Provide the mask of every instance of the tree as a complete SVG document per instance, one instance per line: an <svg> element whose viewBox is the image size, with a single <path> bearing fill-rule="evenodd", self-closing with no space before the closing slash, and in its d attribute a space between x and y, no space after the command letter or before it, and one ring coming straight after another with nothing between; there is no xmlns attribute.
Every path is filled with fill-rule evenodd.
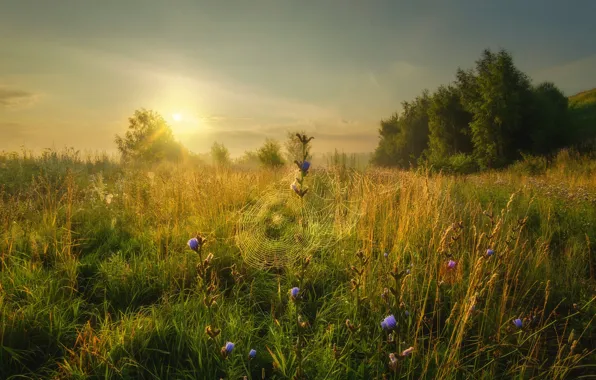
<svg viewBox="0 0 596 380"><path fill-rule="evenodd" d="M426 155L431 161L442 161L451 156L460 153L471 153L473 149L469 124L472 120L472 115L465 110L461 102L461 94L458 88L451 86L441 86L432 97L428 111L429 123L429 147Z"/></svg>
<svg viewBox="0 0 596 380"><path fill-rule="evenodd" d="M271 139L267 139L263 146L257 150L257 154L260 162L263 165L270 168L276 168L284 165L284 161L282 156L280 143L275 140Z"/></svg>
<svg viewBox="0 0 596 380"><path fill-rule="evenodd" d="M230 155L228 150L222 143L214 142L211 148L211 155L213 162L217 165L221 166L225 166L229 165L230 161Z"/></svg>
<svg viewBox="0 0 596 380"><path fill-rule="evenodd" d="M258 155L256 151L245 151L244 155L235 160L235 164L243 168L255 168L259 166L260 165L260 161Z"/></svg>
<svg viewBox="0 0 596 380"><path fill-rule="evenodd" d="M380 136L379 144L375 151L373 158L373 163L382 166L390 166L407 167L416 165L423 152L427 149L429 136L428 121L428 110L430 103L429 93L425 90L422 95L417 97L413 102L402 102L403 110L401 114L394 114L389 119L381 121Z"/></svg>
<svg viewBox="0 0 596 380"><path fill-rule="evenodd" d="M530 133L531 143L530 152L536 154L549 154L560 148L573 144L576 136L573 135L574 131L569 127L570 121L568 110L568 99L552 82L544 82L533 88L533 110L532 108L533 119L529 127L531 127Z"/></svg>
<svg viewBox="0 0 596 380"><path fill-rule="evenodd" d="M176 160L181 158L186 151L179 143L174 140L172 131L170 127L160 114L152 110L140 109L135 111L134 115L129 118L129 123L128 130L123 137L116 135L115 140L124 162L138 161L153 163L165 159L170 160Z"/></svg>
<svg viewBox="0 0 596 380"><path fill-rule="evenodd" d="M531 118L529 117L532 103L532 92L529 78L515 67L511 55L504 49L495 54L486 48L476 63L476 70L464 71L460 69L457 74L457 81L465 109L473 115L470 126L474 151L479 163L483 167L496 167L504 165L519 157L520 152L526 149L531 143L530 135L526 127Z"/></svg>

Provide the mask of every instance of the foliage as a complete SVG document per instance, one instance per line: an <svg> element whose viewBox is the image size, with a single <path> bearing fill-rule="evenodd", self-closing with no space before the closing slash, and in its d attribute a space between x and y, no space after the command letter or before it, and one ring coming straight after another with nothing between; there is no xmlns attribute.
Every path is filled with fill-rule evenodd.
<svg viewBox="0 0 596 380"><path fill-rule="evenodd" d="M179 160L186 152L180 144L175 141L170 127L160 114L151 110L141 109L135 111L134 115L129 118L129 123L128 130L123 137L116 135L115 142L124 162L141 162L152 163L164 160Z"/></svg>
<svg viewBox="0 0 596 380"><path fill-rule="evenodd" d="M260 162L258 154L256 151L245 151L245 153L240 157L235 160L236 167L237 166L241 168L253 168L251 169L257 168L260 164Z"/></svg>
<svg viewBox="0 0 596 380"><path fill-rule="evenodd" d="M428 123L428 111L430 104L430 97L428 91L424 91L421 96L418 96L413 102L402 102L402 114L395 114L388 119L381 121L381 128L379 129L380 137L379 145L375 151L373 158L374 163L381 166L393 166L408 167L415 166L419 157L427 149L429 128Z"/></svg>
<svg viewBox="0 0 596 380"><path fill-rule="evenodd" d="M458 153L471 153L473 148L469 129L469 125L472 120L472 115L464 109L461 100L461 95L459 89L453 86L441 86L432 97L430 106L428 110L429 122L429 146L426 155L431 162L436 160L445 158Z"/></svg>
<svg viewBox="0 0 596 380"><path fill-rule="evenodd" d="M280 167L284 165L284 161L282 156L281 147L278 141L271 139L267 139L262 147L258 149L257 154L259 160L262 165L269 168L275 168Z"/></svg>
<svg viewBox="0 0 596 380"><path fill-rule="evenodd" d="M213 161L216 165L222 166L226 166L230 164L231 160L229 151L222 143L214 142L211 148L211 157Z"/></svg>
<svg viewBox="0 0 596 380"><path fill-rule="evenodd" d="M576 117L571 123L568 107L568 100L553 83L545 82L533 87L528 76L515 67L512 56L504 49L495 53L487 49L475 63L475 68L467 70L458 69L455 83L445 86L441 86L431 95L426 92L411 103L404 102L402 112L382 121L379 131L380 139L373 161L378 166L395 166L405 168L412 166L416 163L431 167L448 169L450 157L462 154L466 155L456 159L455 163L463 157L473 157L477 165L482 169L502 167L522 158L523 154L553 154L559 149L577 144L596 134Z"/></svg>
<svg viewBox="0 0 596 380"><path fill-rule="evenodd" d="M569 102L569 109L571 124L575 133L574 146L581 151L588 152L596 152L596 88L591 90L582 92L570 97Z"/></svg>
<svg viewBox="0 0 596 380"><path fill-rule="evenodd" d="M544 175L530 176L507 170L460 176L372 168L364 173L312 172L309 196L334 200L339 206L356 202L363 211L356 230L333 245L314 253L306 273L297 267L263 270L247 266L234 242L237 216L276 180L270 170L240 171L162 163L148 171L70 152L44 155L0 155L0 178L8 180L0 191L0 378L260 378L263 370L267 379L292 378L300 361L306 377L314 379L383 378L519 378L588 378L594 371L596 264L596 160L564 150L547 167ZM207 238L201 253L188 248L185 243L198 232ZM398 328L385 331L379 323L394 314ZM298 329L304 329L301 362L295 349ZM293 301L288 291L300 283L299 303ZM227 341L235 343L234 351L224 356L221 352ZM209 325L222 327L213 339L206 331ZM339 225L343 220L341 209L333 216ZM258 352L253 360L248 357L250 348ZM394 367L389 355L393 354L398 364ZM512 322L521 319L521 329Z"/></svg>

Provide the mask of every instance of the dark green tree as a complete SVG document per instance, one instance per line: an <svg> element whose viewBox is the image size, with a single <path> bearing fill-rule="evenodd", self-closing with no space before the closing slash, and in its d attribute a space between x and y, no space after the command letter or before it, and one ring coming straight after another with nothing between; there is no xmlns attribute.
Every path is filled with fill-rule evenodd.
<svg viewBox="0 0 596 380"><path fill-rule="evenodd" d="M129 118L129 123L128 130L123 137L116 135L115 141L122 158L124 162L145 162L152 163L163 160L176 160L182 158L186 151L179 143L174 140L171 128L159 113L151 110L140 109L135 111L134 115Z"/></svg>
<svg viewBox="0 0 596 380"><path fill-rule="evenodd" d="M381 128L379 129L380 139L379 144L373 156L373 163L382 166L389 166L408 167L416 165L423 152L427 149L429 136L428 121L428 110L430 103L430 97L428 91L425 90L422 95L417 97L413 102L402 102L402 113L392 115L389 119L381 121Z"/></svg>
<svg viewBox="0 0 596 380"><path fill-rule="evenodd" d="M455 154L462 153L472 153L473 149L473 145L471 139L470 123L472 120L472 114L465 110L461 101L461 94L458 88L451 86L441 86L432 97L428 111L429 125L429 147L426 155L430 161L442 161Z"/></svg>
<svg viewBox="0 0 596 380"><path fill-rule="evenodd" d="M526 123L531 122L531 112L533 95L530 81L527 76L516 68L510 54L504 50L494 53L487 49L476 63L475 71L469 71L457 70L457 83L462 95L463 105L473 116L470 126L475 155L480 165L485 168L502 166L519 157L521 151L528 149L531 145L531 135Z"/></svg>
<svg viewBox="0 0 596 380"><path fill-rule="evenodd" d="M528 126L531 128L530 134L531 144L529 152L533 154L549 154L559 149L572 144L575 137L574 132L570 127L570 122L568 110L568 99L552 82L544 82L533 88L533 98L532 119Z"/></svg>

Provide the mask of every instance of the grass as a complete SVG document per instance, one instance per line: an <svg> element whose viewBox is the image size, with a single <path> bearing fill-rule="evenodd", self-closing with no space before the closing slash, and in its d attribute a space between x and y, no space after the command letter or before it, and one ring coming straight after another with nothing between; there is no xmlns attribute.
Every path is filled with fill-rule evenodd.
<svg viewBox="0 0 596 380"><path fill-rule="evenodd" d="M265 270L249 265L235 240L244 207L255 203L264 192L293 174L291 170L253 171L183 165L164 165L152 168L126 168L100 156L82 158L75 152L47 152L42 156L10 154L0 155L0 345L0 379L54 378L237 379L280 379L293 377L300 366L309 379L474 378L478 379L587 378L596 373L596 330L593 323L596 312L596 162L564 152L536 177L514 170L462 176L383 170L354 171L344 166L312 171L307 178L316 193L358 206L360 216L355 227L331 245L308 252L312 259ZM187 241L198 233L207 239L200 255L187 247ZM387 333L379 323L391 313L397 320L397 329ZM220 352L227 341L236 343L229 356ZM299 285L300 297L292 301L288 290ZM206 332L207 326L220 333L211 338ZM257 357L249 361L248 351L256 348ZM413 353L402 357L401 352L413 346ZM203 262L209 252L214 256L207 266ZM456 268L448 269L448 260L455 260ZM512 324L520 317L522 329Z"/></svg>

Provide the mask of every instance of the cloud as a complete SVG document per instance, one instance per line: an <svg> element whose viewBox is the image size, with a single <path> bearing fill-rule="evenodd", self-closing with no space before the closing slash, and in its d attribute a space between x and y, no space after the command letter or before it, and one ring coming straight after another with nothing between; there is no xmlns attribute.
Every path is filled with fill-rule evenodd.
<svg viewBox="0 0 596 380"><path fill-rule="evenodd" d="M551 81L561 88L567 95L573 95L581 91L590 89L596 87L596 54L584 58L559 65L540 70L533 74L534 83L539 83L545 81Z"/></svg>
<svg viewBox="0 0 596 380"><path fill-rule="evenodd" d="M0 88L0 108L16 108L27 107L35 103L38 97L38 95L27 91L15 89L7 88Z"/></svg>

